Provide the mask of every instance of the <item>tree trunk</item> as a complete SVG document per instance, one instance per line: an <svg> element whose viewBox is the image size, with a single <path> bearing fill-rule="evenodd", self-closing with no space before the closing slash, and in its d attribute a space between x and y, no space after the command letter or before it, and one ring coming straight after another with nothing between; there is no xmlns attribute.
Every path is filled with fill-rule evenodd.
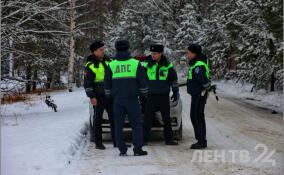
<svg viewBox="0 0 284 175"><path fill-rule="evenodd" d="M12 50L13 44L13 38L11 37L9 37L9 46L10 50L9 57L9 76L12 77L14 76L14 61L13 57L14 57Z"/></svg>
<svg viewBox="0 0 284 175"><path fill-rule="evenodd" d="M74 47L75 43L74 36L75 20L75 0L71 0L71 14L70 31L70 55L68 69L68 88L69 92L72 92L73 74L74 58Z"/></svg>
<svg viewBox="0 0 284 175"><path fill-rule="evenodd" d="M30 92L31 90L31 78L32 76L31 67L29 63L26 68L26 81L27 79L26 86L26 92Z"/></svg>
<svg viewBox="0 0 284 175"><path fill-rule="evenodd" d="M56 86L57 87L61 88L62 87L60 77L61 77L60 73L60 69L57 69L55 74L54 75L54 83Z"/></svg>
<svg viewBox="0 0 284 175"><path fill-rule="evenodd" d="M270 84L270 91L274 91L275 89L274 87L275 81L274 71L271 75Z"/></svg>
<svg viewBox="0 0 284 175"><path fill-rule="evenodd" d="M76 74L77 79L76 77L76 87L80 87L81 85L81 77L80 72L79 68L80 69L78 65L78 69ZM80 64L79 63L79 65L80 65Z"/></svg>
<svg viewBox="0 0 284 175"><path fill-rule="evenodd" d="M38 79L38 74L37 70L34 70L33 80L34 80L32 83L32 90L36 90L37 83Z"/></svg>
<svg viewBox="0 0 284 175"><path fill-rule="evenodd" d="M47 72L47 76L46 89L49 89L53 86L51 85L52 79L52 73L51 72Z"/></svg>

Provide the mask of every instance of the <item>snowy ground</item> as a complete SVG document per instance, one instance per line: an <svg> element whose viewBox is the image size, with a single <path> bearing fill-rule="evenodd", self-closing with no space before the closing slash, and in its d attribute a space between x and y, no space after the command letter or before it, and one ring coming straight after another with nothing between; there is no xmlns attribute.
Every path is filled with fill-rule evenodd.
<svg viewBox="0 0 284 175"><path fill-rule="evenodd" d="M79 164L82 175L95 174L104 174L108 175L115 174L159 174L163 175L168 174L195 175L228 174L263 175L282 174L281 169L283 162L282 158L283 142L283 132L282 116L277 114L273 114L268 110L259 109L255 107L251 107L230 99L221 97L220 102L216 103L214 96L210 97L206 108L207 127L208 149L202 151L203 159L195 161L193 157L194 151L189 149L190 145L195 142L192 126L189 118L190 104L190 96L186 94L185 89L182 87L181 92L183 103L183 117L184 137L179 146L173 147L169 146L165 146L161 134L153 132L151 145L145 147L149 154L147 157L134 157L131 149L127 152L131 155L127 157L118 157L118 150L112 147L108 137L106 134L107 144L107 150L102 151L94 149L94 143L88 143L85 151L82 155L82 159ZM254 151L256 144L262 144L267 145L268 150L265 156L272 152L275 148L275 152L271 158L276 163L274 167L271 162L265 163L264 161L253 163L261 153L261 149ZM252 161L245 161L241 162L240 154L236 154L236 160L234 161L229 151L235 151L238 153L249 151L249 156ZM223 151L226 156L224 163L216 156L212 156L215 151L219 156ZM205 154L211 155L207 160ZM217 161L214 163L215 157Z"/></svg>
<svg viewBox="0 0 284 175"><path fill-rule="evenodd" d="M247 175L255 174L280 175L283 164L282 156L283 144L283 129L282 116L278 114L271 114L271 110L267 110L244 102L220 89L220 103L216 102L214 96L210 96L206 109L207 129L208 149L202 151L202 160L193 161L195 152L188 147L195 141L192 126L189 118L190 104L190 96L186 93L185 88L181 88L181 95L183 102L183 131L184 136L178 147L164 146L161 133L154 133L149 146L144 147L150 154L144 157L134 157L131 148L128 152L130 156L126 157L119 157L117 148L113 148L108 134L104 135L107 149L103 151L94 149L94 144L89 142L84 133L86 129L85 123L88 119L88 101L83 90L79 89L71 93L63 91L50 94L57 104L59 112L55 113L43 103L43 97L34 96L34 101L27 103L18 103L1 106L1 175L56 175L123 174L184 174L188 175L205 174L242 174ZM264 157L275 150L270 159L275 160L275 166L270 162L260 162L246 161L240 162L239 153L249 151L249 157L254 161L262 152L263 146L255 152L254 148L258 144L265 144L268 149ZM211 155L215 152L219 155L223 152L226 156L225 163L218 159L212 162L216 157ZM229 151L237 151L235 163ZM205 159L205 154L210 156Z"/></svg>
<svg viewBox="0 0 284 175"><path fill-rule="evenodd" d="M82 135L86 129L85 123L88 119L88 100L83 90L78 88L75 92L69 93L66 91L62 91L51 93L51 98L54 99L58 107L58 112L53 112L44 102L45 95L38 96L34 94L33 99L35 100L24 103L21 102L10 105L1 105L1 175L36 175L40 174L45 175L65 174L65 171L70 169L73 160L80 156L79 154L84 145L84 135Z"/></svg>
<svg viewBox="0 0 284 175"><path fill-rule="evenodd" d="M213 82L218 85L217 86L217 90L224 95L241 99L241 100L251 104L257 105L257 106L270 109L280 113L283 113L283 91L267 92L266 90L262 89L255 91L251 92L253 85L248 83L244 84L240 83L236 83L236 81L231 80L227 81L221 80L223 81L219 81Z"/></svg>

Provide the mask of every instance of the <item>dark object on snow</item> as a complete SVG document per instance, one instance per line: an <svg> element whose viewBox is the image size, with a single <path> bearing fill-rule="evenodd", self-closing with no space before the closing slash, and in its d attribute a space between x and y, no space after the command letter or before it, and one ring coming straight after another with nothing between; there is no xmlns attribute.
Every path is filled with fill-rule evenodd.
<svg viewBox="0 0 284 175"><path fill-rule="evenodd" d="M46 94L46 98L45 102L49 108L50 107L55 111L53 112L57 112L57 106L58 105L54 104L54 100L51 99L51 96L47 95Z"/></svg>
<svg viewBox="0 0 284 175"><path fill-rule="evenodd" d="M203 142L198 142L194 144L191 145L190 149L203 149L207 147L207 141L206 140Z"/></svg>
<svg viewBox="0 0 284 175"><path fill-rule="evenodd" d="M144 156L148 154L147 151L145 151L141 149L140 151L134 152L134 156Z"/></svg>
<svg viewBox="0 0 284 175"><path fill-rule="evenodd" d="M270 113L274 114L278 114L279 113L274 110Z"/></svg>

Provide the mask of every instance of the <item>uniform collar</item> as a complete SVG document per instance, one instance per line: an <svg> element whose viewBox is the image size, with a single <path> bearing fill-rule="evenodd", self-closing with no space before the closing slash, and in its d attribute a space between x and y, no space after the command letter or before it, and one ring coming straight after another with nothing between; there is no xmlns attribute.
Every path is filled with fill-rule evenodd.
<svg viewBox="0 0 284 175"><path fill-rule="evenodd" d="M128 51L120 51L118 52L117 52L115 57L116 59L117 60L122 61L127 60L133 57L131 55Z"/></svg>
<svg viewBox="0 0 284 175"><path fill-rule="evenodd" d="M100 61L101 63L102 61L101 61L94 55L89 55L87 58L87 62L89 62L89 61L93 63L94 65L98 65ZM105 55L103 59L103 61L109 61L111 60Z"/></svg>
<svg viewBox="0 0 284 175"><path fill-rule="evenodd" d="M189 65L192 66L198 61L201 61L205 63L206 65L207 63L207 57L203 54L199 54L201 55L197 55L196 57L189 61Z"/></svg>
<svg viewBox="0 0 284 175"><path fill-rule="evenodd" d="M152 59L152 57L148 57L150 58L146 61L148 61L148 66L151 67L156 64L159 64L161 66L167 66L165 67L169 66L170 63L169 62L167 58L167 56L166 58L163 54L162 57L160 61L161 62L157 62Z"/></svg>
<svg viewBox="0 0 284 175"><path fill-rule="evenodd" d="M189 65L192 66L198 61L198 58L195 58L189 61Z"/></svg>

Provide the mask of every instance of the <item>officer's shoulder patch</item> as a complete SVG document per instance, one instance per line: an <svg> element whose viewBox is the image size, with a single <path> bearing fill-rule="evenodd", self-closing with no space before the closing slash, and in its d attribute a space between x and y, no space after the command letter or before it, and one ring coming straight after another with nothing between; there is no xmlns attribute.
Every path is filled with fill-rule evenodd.
<svg viewBox="0 0 284 175"><path fill-rule="evenodd" d="M199 67L196 67L195 70L196 73L199 73Z"/></svg>

